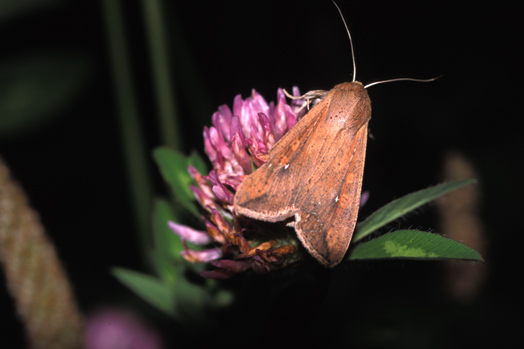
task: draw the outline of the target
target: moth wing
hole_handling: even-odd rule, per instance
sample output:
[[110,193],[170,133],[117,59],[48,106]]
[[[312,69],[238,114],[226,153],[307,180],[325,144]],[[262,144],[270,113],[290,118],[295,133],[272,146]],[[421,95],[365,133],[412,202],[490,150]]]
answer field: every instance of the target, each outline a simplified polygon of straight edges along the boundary
[[304,247],[322,264],[327,267],[333,267],[341,261],[348,247],[352,236],[358,213],[367,138],[367,125],[371,116],[371,107],[367,93],[360,83],[345,83],[337,86],[270,150],[268,162],[252,174],[244,179],[235,196],[235,209],[237,213],[256,219],[272,222],[280,221],[295,215],[295,230]]
[[235,212],[256,219],[272,222],[280,221],[292,216],[296,211],[294,204],[295,199],[300,189],[303,175],[308,171],[308,164],[297,159],[297,154],[301,153],[303,148],[308,144],[308,140],[319,126],[319,118],[323,113],[312,112],[316,110],[321,111],[329,106],[325,103],[320,102],[309,113],[277,142],[270,151],[268,161],[253,173],[245,178],[236,192],[234,200]]
[[[295,210],[295,230],[304,247],[322,264],[327,267],[333,267],[341,261],[348,248],[355,226],[359,208],[367,140],[367,126],[371,116],[371,107],[368,94],[359,84],[345,83],[335,87],[319,105],[325,109],[320,111],[321,117],[318,123],[323,128],[318,132],[312,131],[304,141],[300,150],[295,155],[289,168],[294,174],[297,170],[300,178],[295,182],[293,206]],[[300,165],[307,164],[307,168]]]
[[[299,238],[308,251],[322,264],[327,267],[333,267],[341,261],[347,251],[355,226],[359,209],[367,138],[367,124],[350,137],[346,132],[341,131],[330,144],[325,145],[330,148],[327,153],[335,152],[335,156],[327,159],[320,157],[318,162],[329,161],[328,165],[323,167],[323,171],[318,171],[311,177],[307,187],[297,198],[295,205],[301,209],[296,214],[295,228]],[[326,182],[336,184],[326,186]],[[346,167],[340,164],[346,162]]]

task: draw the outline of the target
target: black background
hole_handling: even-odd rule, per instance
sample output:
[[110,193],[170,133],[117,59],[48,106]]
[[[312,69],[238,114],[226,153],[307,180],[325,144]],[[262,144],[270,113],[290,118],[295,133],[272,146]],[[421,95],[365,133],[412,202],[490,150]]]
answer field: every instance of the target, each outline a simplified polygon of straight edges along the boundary
[[[361,322],[376,325],[372,318],[361,315],[379,311],[381,304],[407,305],[405,336],[424,336],[416,326],[433,328],[438,322],[450,337],[444,343],[464,347],[488,343],[511,343],[519,334],[518,309],[522,310],[520,295],[520,251],[523,240],[518,220],[523,192],[520,67],[522,58],[518,8],[500,3],[488,7],[475,2],[439,1],[410,1],[392,2],[339,0],[339,4],[353,36],[357,67],[357,80],[365,83],[397,77],[429,78],[443,75],[434,83],[400,82],[370,87],[373,113],[369,128],[375,139],[368,142],[364,188],[371,191],[370,211],[399,196],[437,183],[442,156],[447,150],[459,150],[476,165],[482,194],[481,216],[490,242],[486,259],[490,276],[474,305],[464,306],[440,299],[440,275],[436,264],[426,263],[422,267],[401,263],[377,266],[353,265],[346,271],[355,313],[341,314],[352,324],[359,321],[351,316],[364,316]],[[64,1],[58,5],[17,19],[0,27],[5,34],[2,55],[58,48],[84,54],[93,65],[89,83],[60,116],[37,130],[0,141],[0,153],[26,191],[54,243],[74,285],[81,308],[86,312],[101,304],[123,303],[122,298],[138,302],[147,313],[149,309],[109,275],[109,268],[116,265],[143,270],[131,209],[116,115],[116,108],[101,3]],[[301,90],[326,89],[352,78],[351,49],[341,20],[331,1],[242,1],[216,2],[174,1],[163,4],[173,46],[169,48],[174,64],[174,81],[182,118],[184,151],[202,150],[202,126],[211,124],[211,115],[220,104],[231,104],[236,93],[246,98],[253,87],[268,100],[276,100],[276,88],[298,86]],[[141,3],[129,0],[124,7],[142,119],[150,150],[159,145]],[[179,50],[186,50],[205,89],[200,100],[208,114],[195,115],[176,73],[180,70]],[[3,282],[0,293],[2,330],[15,343],[21,343],[22,332]],[[428,208],[406,224],[429,229],[434,222]],[[149,310],[159,327],[169,327],[161,315]],[[340,332],[352,337],[352,329],[341,325]],[[165,194],[157,174],[158,194]],[[436,321],[427,320],[437,308]],[[173,39],[177,34],[183,38],[182,42]],[[168,330],[163,332],[175,344]],[[359,302],[358,295],[367,295]]]

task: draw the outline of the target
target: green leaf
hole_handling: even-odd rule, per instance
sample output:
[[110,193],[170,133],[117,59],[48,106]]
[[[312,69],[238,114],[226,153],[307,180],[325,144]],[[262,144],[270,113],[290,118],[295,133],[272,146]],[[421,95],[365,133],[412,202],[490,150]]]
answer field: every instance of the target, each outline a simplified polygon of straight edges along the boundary
[[196,216],[200,217],[200,213],[194,203],[195,199],[193,194],[188,185],[195,183],[187,171],[188,160],[181,154],[167,147],[161,147],[159,148],[155,149],[153,155],[159,167],[163,177],[170,186],[175,196],[182,206],[187,209]]
[[210,298],[204,285],[205,280],[195,275],[197,281],[202,280],[201,284],[190,281],[186,276],[193,273],[184,262],[180,263],[175,263],[175,270],[173,275],[176,282],[168,284],[152,276],[122,268],[113,268],[112,273],[117,279],[132,290],[139,296],[155,307],[171,316],[182,325],[195,327],[202,325],[209,321],[206,312],[209,306]]
[[83,55],[65,54],[42,54],[31,56],[21,57],[0,63],[0,138],[13,137],[38,128],[53,118],[61,115],[61,111],[69,105],[80,92],[88,80],[90,67],[89,61]]
[[213,293],[212,302],[212,306],[218,309],[229,307],[233,302],[235,299],[234,295],[230,290],[222,289],[223,290],[218,290],[214,295]]
[[[179,273],[180,273],[177,277],[177,281],[174,286],[177,295],[176,304],[177,313],[186,325],[194,324],[195,325],[205,323],[207,318],[206,315],[206,310],[208,306],[209,298],[207,291],[204,285],[205,281],[198,274],[194,274],[196,282],[190,281],[186,276],[193,272],[189,268],[180,268]],[[197,281],[203,282],[198,285]]]
[[158,309],[169,314],[174,315],[175,294],[171,288],[160,280],[152,276],[122,268],[112,268],[112,274],[121,282],[132,290],[142,298]]
[[363,221],[357,224],[353,238],[353,242],[356,242],[378,229],[402,216],[411,211],[435,199],[461,187],[470,184],[475,183],[476,179],[466,179],[464,180],[456,181],[442,184],[412,193],[391,202],[374,212]]
[[196,151],[192,151],[190,155],[187,159],[188,161],[188,165],[190,164],[194,166],[201,174],[207,174],[208,172],[207,167],[205,162]]
[[184,248],[179,237],[168,228],[167,223],[169,221],[179,222],[179,219],[175,214],[170,204],[165,199],[156,199],[154,204],[152,217],[153,221],[153,230],[154,246],[155,250],[159,251],[176,260],[182,260],[180,253]]
[[473,249],[459,242],[432,233],[414,230],[399,230],[360,244],[355,247],[350,253],[348,260],[367,259],[400,258],[428,260],[453,259],[459,259],[483,261],[482,257]]
[[167,286],[173,287],[177,280],[176,276],[178,272],[177,269],[178,264],[172,257],[167,255],[161,251],[157,250],[151,250],[149,256],[150,261],[153,266],[156,273]]
[[161,277],[163,281],[170,285],[174,284],[177,271],[177,261],[184,260],[180,253],[184,249],[179,237],[170,230],[167,225],[167,221],[179,221],[174,212],[171,206],[166,200],[160,199],[156,199],[153,207],[152,220],[154,248],[151,254],[151,261],[157,274]]

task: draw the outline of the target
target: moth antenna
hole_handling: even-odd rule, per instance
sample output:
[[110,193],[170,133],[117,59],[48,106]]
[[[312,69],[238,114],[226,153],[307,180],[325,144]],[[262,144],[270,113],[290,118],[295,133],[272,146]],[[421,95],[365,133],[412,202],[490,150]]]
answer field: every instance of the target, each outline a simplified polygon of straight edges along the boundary
[[355,82],[356,80],[356,67],[355,58],[352,40],[351,35],[343,15],[339,7],[334,0],[332,0],[333,3],[336,7],[342,19],[344,25],[346,29],[350,42],[351,51],[353,63],[353,81],[351,82]]
[[374,82],[364,86],[366,89],[371,86],[379,84],[392,82],[399,81],[407,81],[426,82],[431,82],[436,80],[442,76],[439,76],[434,78],[429,79],[425,79],[405,78],[398,78],[387,80],[380,81]]

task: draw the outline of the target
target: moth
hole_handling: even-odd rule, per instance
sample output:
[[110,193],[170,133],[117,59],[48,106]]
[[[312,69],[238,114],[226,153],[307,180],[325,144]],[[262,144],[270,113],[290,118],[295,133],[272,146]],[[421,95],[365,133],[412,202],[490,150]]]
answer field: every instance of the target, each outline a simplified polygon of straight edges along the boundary
[[250,175],[246,177],[239,187],[234,198],[234,209],[236,213],[253,219],[271,222],[278,222],[294,217],[293,225],[299,240],[311,255],[325,267],[333,267],[340,263],[348,249],[355,227],[359,209],[368,133],[368,124],[371,118],[371,103],[366,88],[378,83],[402,80],[431,81],[435,79],[424,80],[405,78],[372,83],[366,86],[355,80],[356,69],[351,36],[341,12],[335,2],[349,36],[353,58],[353,81],[342,83],[327,91],[311,91],[300,97],[309,100],[319,100],[299,122],[277,142],[269,152],[267,162]]

